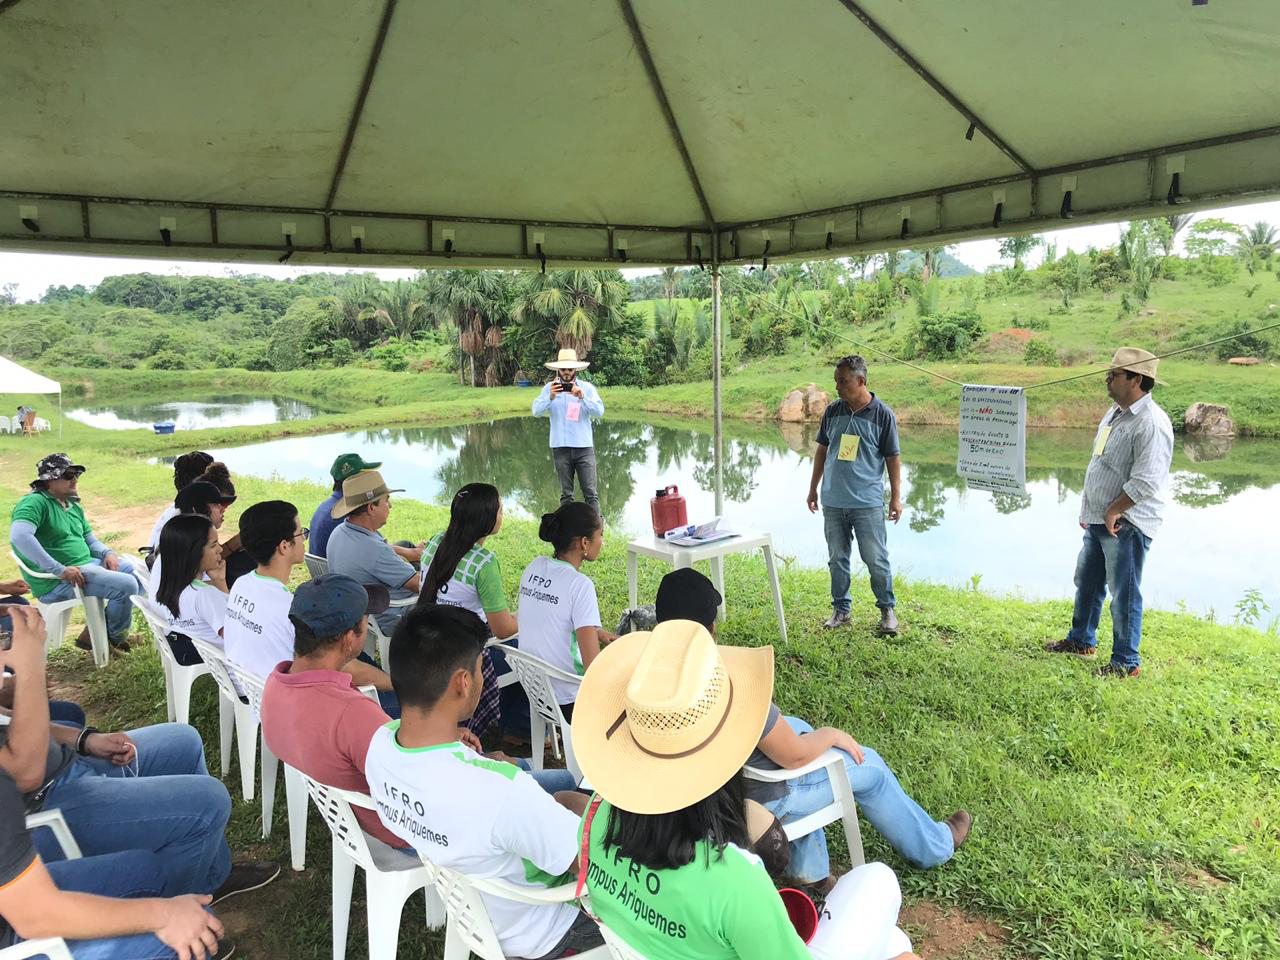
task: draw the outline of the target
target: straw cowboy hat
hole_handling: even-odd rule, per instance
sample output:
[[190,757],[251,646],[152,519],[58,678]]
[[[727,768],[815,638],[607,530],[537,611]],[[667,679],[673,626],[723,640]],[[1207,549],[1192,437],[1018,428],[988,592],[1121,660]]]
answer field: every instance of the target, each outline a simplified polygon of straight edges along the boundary
[[653,631],[627,634],[608,645],[595,659],[583,678],[574,707],[573,749],[582,771],[597,793],[618,808],[638,814],[661,814],[680,810],[713,794],[743,766],[761,738],[773,692],[774,660],[773,647],[743,648],[717,645],[704,627],[692,621],[676,620],[660,623]]
[[1109,369],[1119,369],[1150,377],[1159,385],[1168,385],[1156,376],[1159,361],[1154,354],[1140,348],[1132,347],[1121,347],[1115,352]]
[[343,482],[342,497],[331,510],[331,516],[336,519],[341,519],[364,505],[372,503],[395,492],[405,492],[401,489],[388,489],[380,473],[376,471],[368,470],[349,477]]
[[557,360],[543,364],[547,368],[553,370],[581,370],[590,366],[588,362],[579,361],[576,351],[572,349],[560,349]]

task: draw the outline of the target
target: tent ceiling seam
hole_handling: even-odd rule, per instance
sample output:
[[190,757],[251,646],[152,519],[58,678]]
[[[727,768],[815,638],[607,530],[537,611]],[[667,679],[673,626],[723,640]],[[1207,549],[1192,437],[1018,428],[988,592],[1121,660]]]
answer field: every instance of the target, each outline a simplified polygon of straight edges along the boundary
[[680,155],[702,210],[707,228],[714,231],[716,222],[692,160],[682,135],[632,6],[630,0],[619,0],[621,11],[654,93],[676,147]]
[[346,131],[324,206],[331,207],[336,196],[354,140],[381,55],[395,8],[398,0],[386,0],[376,36],[363,76],[362,81]]
[[946,86],[905,49],[882,27],[853,0],[837,0],[892,52],[917,74],[921,79],[986,137],[991,143],[1027,174],[1036,174],[1035,168],[1016,151],[973,111],[968,107]]

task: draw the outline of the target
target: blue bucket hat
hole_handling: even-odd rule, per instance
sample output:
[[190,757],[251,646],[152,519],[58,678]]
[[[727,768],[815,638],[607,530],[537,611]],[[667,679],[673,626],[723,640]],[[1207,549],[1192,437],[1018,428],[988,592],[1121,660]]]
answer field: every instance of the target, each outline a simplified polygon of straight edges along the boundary
[[386,611],[389,603],[389,594],[386,587],[379,585],[364,586],[351,577],[338,574],[328,574],[301,584],[296,590],[290,607],[289,616],[318,637],[334,637],[354,628],[365,614],[376,614]]

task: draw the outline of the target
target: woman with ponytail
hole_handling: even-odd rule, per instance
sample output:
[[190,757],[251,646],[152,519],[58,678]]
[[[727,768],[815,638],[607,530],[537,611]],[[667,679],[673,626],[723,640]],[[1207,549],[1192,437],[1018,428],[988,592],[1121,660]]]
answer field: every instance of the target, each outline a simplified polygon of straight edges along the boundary
[[208,516],[198,513],[183,513],[171,519],[161,532],[155,601],[171,619],[172,632],[167,639],[180,665],[194,665],[203,661],[189,639],[196,638],[219,648],[223,647],[222,632],[226,611],[228,588],[225,577],[225,566],[218,543],[216,526]]
[[[553,555],[537,557],[525,568],[520,581],[519,617],[520,627],[520,649],[570,673],[583,675],[604,644],[617,637],[602,628],[596,590],[590,578],[580,570],[583,563],[595,561],[603,547],[603,522],[595,508],[584,502],[574,501],[562,505],[556,512],[542,515],[538,537],[552,545]],[[571,716],[578,685],[562,681],[552,682],[567,719]]]
[[[490,633],[500,640],[516,634],[517,624],[504,594],[500,564],[496,554],[484,546],[486,539],[499,533],[504,515],[498,488],[486,483],[470,483],[458,490],[451,503],[449,525],[445,531],[432,537],[425,545],[422,557],[423,581],[421,601],[459,606],[470,610],[487,623]],[[492,651],[486,650],[483,662],[484,686],[480,701],[467,726],[479,736],[500,719],[500,698]]]
[[[174,473],[173,480],[176,492],[180,492],[193,481],[201,477],[208,466],[214,462],[211,454],[201,451],[192,451],[176,458],[173,463]],[[149,563],[157,554],[162,529],[169,519],[181,512],[175,504],[171,504],[162,513],[154,524],[149,543],[150,548]]]

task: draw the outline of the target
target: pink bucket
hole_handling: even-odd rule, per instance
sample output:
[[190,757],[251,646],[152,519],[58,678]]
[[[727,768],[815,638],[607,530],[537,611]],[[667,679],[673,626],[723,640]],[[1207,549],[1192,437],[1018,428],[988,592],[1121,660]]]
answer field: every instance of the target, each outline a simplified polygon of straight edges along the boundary
[[789,918],[797,933],[807,946],[816,934],[819,918],[818,910],[813,900],[805,892],[792,888],[784,888],[779,891]]

